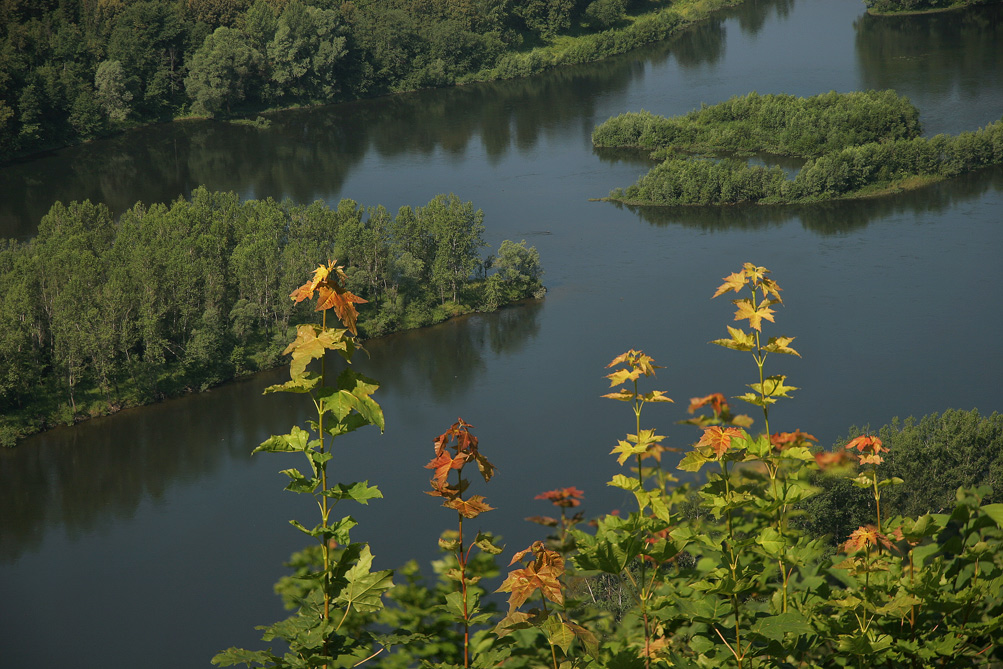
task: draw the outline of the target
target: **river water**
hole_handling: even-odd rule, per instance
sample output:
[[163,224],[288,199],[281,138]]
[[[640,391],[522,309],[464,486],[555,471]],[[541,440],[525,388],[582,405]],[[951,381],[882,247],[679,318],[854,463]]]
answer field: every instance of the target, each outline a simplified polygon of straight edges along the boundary
[[[642,348],[664,366],[656,381],[677,403],[646,408],[643,420],[683,448],[696,436],[682,425],[688,398],[717,391],[739,395],[756,373],[750,358],[706,343],[723,335],[733,313],[727,301],[708,299],[722,278],[748,261],[771,268],[786,297],[770,333],[793,335],[803,359],[769,359],[767,368],[801,389],[770,413],[773,429],[810,431],[830,446],[854,424],[878,427],[894,418],[975,406],[987,414],[1003,407],[1000,299],[995,292],[1003,242],[1003,170],[995,169],[886,199],[793,208],[744,207],[640,211],[588,200],[634,181],[650,164],[641,154],[593,151],[591,128],[611,115],[643,109],[670,116],[748,92],[805,94],[892,87],[918,105],[926,134],[957,133],[997,120],[1003,112],[1003,40],[999,9],[882,20],[866,17],[858,0],[753,0],[668,42],[592,66],[565,69],[545,76],[278,114],[267,131],[206,121],[150,127],[0,169],[0,234],[27,239],[52,201],[92,198],[120,211],[136,202],[170,201],[200,184],[249,196],[336,201],[345,196],[367,205],[423,205],[438,193],[453,192],[484,210],[489,244],[524,239],[540,251],[550,292],[542,301],[367,343],[371,356],[358,366],[384,383],[378,395],[388,418],[385,435],[359,433],[339,444],[334,470],[339,481],[370,479],[386,498],[345,510],[359,521],[352,538],[371,542],[378,568],[391,568],[412,557],[425,564],[436,556],[436,537],[456,519],[425,494],[432,439],[460,416],[476,426],[482,450],[500,469],[492,483],[472,486],[496,508],[473,524],[506,537],[506,557],[542,536],[521,518],[549,512],[534,494],[572,484],[586,490],[586,513],[598,514],[628,503],[605,483],[618,469],[608,452],[634,422],[625,405],[602,399],[604,364],[627,348]],[[278,370],[203,393],[38,435],[0,456],[0,667],[206,667],[213,653],[228,646],[260,647],[254,627],[285,615],[271,588],[288,554],[306,544],[286,520],[315,521],[311,504],[284,491],[280,470],[301,463],[281,456],[248,456],[258,442],[307,418],[301,398],[260,394],[286,373]]]

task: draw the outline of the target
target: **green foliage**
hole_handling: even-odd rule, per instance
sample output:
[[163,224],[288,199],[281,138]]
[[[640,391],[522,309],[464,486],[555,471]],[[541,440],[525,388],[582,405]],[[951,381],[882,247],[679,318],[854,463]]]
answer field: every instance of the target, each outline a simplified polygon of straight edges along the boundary
[[[395,218],[380,206],[368,209],[346,199],[333,210],[320,202],[305,206],[269,200],[241,202],[234,193],[211,193],[201,188],[169,205],[135,205],[114,222],[107,207],[86,202],[54,205],[31,242],[0,246],[0,425],[8,436],[184,392],[204,389],[231,378],[277,365],[291,328],[310,318],[309,311],[285,298],[310,269],[303,258],[341,256],[350,289],[373,303],[357,324],[365,337],[424,326],[476,309],[492,309],[541,292],[539,256],[534,249],[503,241],[496,272],[483,276],[483,213],[453,195],[437,197],[425,207],[403,207]],[[152,276],[171,276],[171,282],[148,280]]]
[[[538,517],[527,519],[558,530],[556,535],[515,553],[498,592],[509,593],[505,615],[483,599],[480,580],[498,573],[492,557],[501,551],[490,537],[463,538],[463,520],[489,509],[480,495],[467,496],[462,467],[475,463],[486,482],[493,474],[466,422],[460,420],[434,441],[432,493],[458,512],[459,531],[443,533],[438,544],[448,557],[434,564],[438,583],[424,585],[414,562],[400,570],[405,580],[386,592],[390,606],[380,606],[388,576],[370,572],[368,550],[350,542],[336,558],[339,589],[331,602],[347,606],[339,629],[368,646],[353,645],[321,623],[315,590],[323,545],[293,557],[294,573],[276,587],[290,606],[313,611],[314,632],[300,616],[267,629],[265,638],[288,638],[295,653],[305,653],[326,633],[331,641],[324,650],[351,662],[363,655],[385,667],[567,667],[738,666],[860,667],[867,663],[888,666],[1003,667],[1003,509],[983,482],[998,483],[1003,428],[998,413],[985,420],[975,412],[952,412],[882,428],[880,435],[859,434],[831,451],[818,451],[807,432],[772,432],[769,408],[796,390],[782,375],[769,375],[765,364],[775,354],[798,356],[790,336],[768,334],[783,292],[766,268],[747,263],[724,279],[712,297],[734,293],[735,320],[744,322],[713,343],[752,358],[757,373],[740,399],[761,412],[764,431],[751,433],[752,418],[734,413],[721,393],[691,399],[687,421],[702,433],[677,466],[688,473],[706,472],[704,481],[680,485],[662,465],[665,438],[640,422],[645,405],[672,401],[661,391],[641,387],[658,369],[649,355],[630,349],[610,362],[608,398],[628,404],[634,415],[633,430],[610,451],[628,471],[614,475],[608,484],[632,493],[638,508],[625,516],[609,514],[580,529],[581,513],[569,519],[564,510],[579,506],[583,492],[572,486],[537,496],[561,508],[561,519]],[[311,462],[311,474],[290,473],[290,490],[317,495],[323,462],[311,433],[298,428],[265,442],[259,450],[304,451]],[[369,400],[376,384],[350,375],[337,383],[344,400],[322,402],[345,427],[376,422]],[[331,348],[350,358],[349,339],[314,328],[301,329],[301,336],[289,349],[312,361]],[[818,517],[833,514],[850,499],[831,492],[855,489],[866,502],[832,544],[816,534]],[[231,649],[216,662],[298,666],[287,657]],[[329,487],[323,498],[366,501],[378,494],[365,483]],[[300,529],[312,536],[347,542],[352,519]],[[294,379],[277,390],[311,391],[319,381],[294,362]],[[377,660],[371,649],[378,644],[389,652]],[[896,473],[909,477],[919,496]],[[960,484],[948,500],[945,487]]]
[[[1003,162],[1003,122],[994,122],[979,130],[952,136],[920,137],[916,110],[908,101],[888,91],[826,95],[805,98],[786,96],[743,96],[669,120],[643,111],[616,116],[594,129],[593,142],[600,146],[623,146],[655,149],[652,156],[663,160],[627,189],[614,189],[608,199],[633,204],[674,205],[716,205],[741,203],[802,203],[879,194],[962,174]],[[808,158],[792,181],[779,167],[768,168],[732,158],[717,159],[678,153],[691,152],[762,152]]]
[[246,43],[243,34],[231,28],[221,27],[206,37],[202,45],[192,56],[189,66],[189,73],[185,80],[185,88],[188,96],[192,101],[192,111],[197,114],[214,115],[225,109],[229,113],[232,104],[243,100],[248,90],[259,82],[257,78],[263,65],[263,56]]
[[500,0],[390,0],[386,2],[343,3],[326,0],[183,0],[142,0],[135,2],[66,0],[51,12],[46,5],[13,7],[0,25],[0,159],[102,134],[129,122],[150,121],[189,114],[217,116],[255,112],[271,106],[325,103],[436,86],[530,75],[558,66],[593,61],[658,40],[720,8],[737,4],[742,0],[656,0],[652,2],[549,0],[515,3]]
[[920,132],[917,109],[907,99],[889,91],[839,93],[831,92],[805,98],[788,95],[760,95],[755,92],[696,110],[680,117],[664,118],[645,112],[624,114],[607,120],[593,131],[593,144],[602,147],[636,147],[652,149],[670,149],[693,152],[732,151],[758,152],[805,157],[814,157],[852,145],[917,137]]

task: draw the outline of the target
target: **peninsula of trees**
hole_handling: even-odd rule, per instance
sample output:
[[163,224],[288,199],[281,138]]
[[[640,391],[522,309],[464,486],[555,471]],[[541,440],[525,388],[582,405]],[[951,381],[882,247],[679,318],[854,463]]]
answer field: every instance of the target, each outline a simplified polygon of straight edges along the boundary
[[346,268],[350,290],[369,301],[357,325],[366,337],[427,325],[473,310],[492,310],[516,300],[543,294],[537,250],[505,240],[495,256],[482,260],[483,213],[454,195],[439,195],[423,207],[402,207],[394,217],[382,206],[367,208],[345,199],[333,210],[320,201],[305,205],[267,200],[241,202],[235,194],[199,189],[169,205],[135,205],[116,222],[107,206],[88,202],[54,205],[40,223],[37,237],[26,243],[0,240],[0,444],[11,446],[19,436],[53,425],[215,385],[234,377],[278,365],[292,328],[312,316],[308,308],[289,299],[316,257],[335,259]]
[[[746,202],[768,204],[807,203],[834,199],[873,196],[918,186],[1003,162],[1003,122],[996,121],[979,130],[952,136],[921,137],[917,109],[906,99],[886,90],[840,94],[833,92],[808,98],[752,93],[668,119],[644,111],[613,117],[593,130],[593,144],[598,147],[632,147],[652,150],[652,158],[662,161],[629,188],[612,190],[607,200],[636,205],[720,205]],[[806,162],[791,180],[782,168],[750,164],[742,157],[755,153],[798,157]]]
[[738,4],[742,0],[535,0],[513,3],[502,0],[382,0],[375,2],[324,0],[5,0],[0,3],[0,159],[93,138],[138,123],[190,116],[219,116],[293,106],[329,103],[425,88],[530,75],[560,65],[594,61],[658,40],[722,7]]

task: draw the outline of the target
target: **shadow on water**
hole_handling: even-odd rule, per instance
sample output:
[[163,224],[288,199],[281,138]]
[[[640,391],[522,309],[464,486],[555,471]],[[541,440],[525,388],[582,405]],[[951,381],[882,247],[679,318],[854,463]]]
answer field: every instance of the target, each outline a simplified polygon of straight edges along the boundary
[[117,214],[137,203],[170,202],[200,186],[256,197],[291,198],[299,203],[331,198],[339,192],[349,174],[371,153],[390,158],[409,153],[426,156],[438,151],[461,158],[477,138],[493,165],[513,151],[531,151],[547,133],[579,131],[578,118],[591,118],[598,99],[623,91],[644,74],[648,63],[658,64],[673,56],[685,68],[718,61],[724,54],[726,20],[736,18],[743,32],[757,32],[773,12],[782,16],[789,12],[795,0],[768,0],[747,3],[697,25],[673,39],[593,64],[562,68],[527,79],[500,81],[272,114],[270,128],[259,129],[216,121],[187,121],[147,127],[4,166],[0,171],[0,236],[24,239],[33,235],[39,221],[55,201],[88,200],[107,203]]
[[677,225],[713,232],[736,230],[756,230],[782,226],[798,218],[804,229],[823,236],[838,235],[865,228],[874,221],[902,214],[939,213],[955,207],[960,203],[977,199],[990,190],[1003,191],[1003,167],[997,166],[914,190],[877,198],[839,201],[807,205],[757,205],[674,207],[654,207],[613,204],[619,208],[629,209],[642,219],[655,226]]
[[[302,418],[293,415],[290,403],[275,401],[275,396],[261,397],[264,386],[285,381],[287,370],[278,369],[207,392],[45,433],[23,442],[16,450],[0,449],[0,508],[4,509],[4,530],[0,535],[0,562],[13,563],[25,552],[39,548],[47,532],[62,527],[71,538],[101,530],[133,516],[143,500],[160,500],[170,486],[201,481],[225,467],[250,466],[249,450],[269,435],[276,424],[285,426]],[[517,352],[537,335],[542,302],[531,301],[493,313],[472,315],[433,327],[367,342],[370,359],[359,359],[357,365],[363,372],[380,380],[387,392],[449,400],[465,394],[485,367],[486,357]],[[206,434],[227,434],[226,442],[214,445],[206,443]]]

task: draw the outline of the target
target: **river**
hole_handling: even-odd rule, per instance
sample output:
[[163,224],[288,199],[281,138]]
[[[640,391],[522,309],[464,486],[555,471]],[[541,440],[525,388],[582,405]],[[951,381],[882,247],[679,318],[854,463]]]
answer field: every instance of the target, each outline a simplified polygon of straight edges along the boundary
[[[987,414],[1003,407],[1000,298],[994,297],[1003,242],[1003,169],[994,169],[888,198],[796,208],[746,207],[641,211],[588,200],[633,182],[650,164],[643,155],[593,151],[590,130],[611,115],[643,109],[668,116],[749,92],[798,94],[892,87],[919,106],[925,134],[970,130],[999,118],[1003,106],[1003,36],[1000,8],[892,19],[867,18],[859,0],[752,0],[672,40],[592,66],[569,68],[524,81],[500,82],[277,114],[267,131],[208,121],[150,127],[10,165],[0,170],[0,234],[27,239],[52,201],[92,198],[120,211],[136,202],[169,201],[201,184],[247,196],[336,201],[346,196],[366,205],[423,205],[438,193],[453,192],[484,210],[488,243],[524,239],[540,251],[549,290],[545,300],[367,343],[371,357],[358,366],[384,383],[378,395],[387,417],[386,434],[360,433],[340,442],[334,468],[339,481],[370,479],[386,498],[345,510],[359,521],[352,538],[371,543],[378,568],[391,568],[412,557],[425,564],[436,556],[436,537],[456,519],[425,494],[432,439],[460,416],[475,425],[483,451],[500,469],[490,484],[472,486],[498,509],[477,518],[476,526],[505,536],[506,558],[541,535],[524,517],[549,512],[534,494],[571,484],[586,490],[585,512],[598,515],[627,502],[605,483],[618,469],[609,451],[634,422],[626,406],[605,399],[604,364],[627,348],[642,348],[663,366],[653,387],[666,390],[677,404],[646,407],[643,420],[683,448],[695,439],[694,429],[679,425],[689,398],[717,391],[738,396],[756,373],[751,358],[706,343],[725,334],[734,312],[726,301],[709,299],[720,279],[749,261],[769,267],[785,292],[772,333],[792,335],[803,358],[769,359],[767,368],[801,389],[770,413],[773,429],[809,431],[830,446],[853,425],[881,426],[894,418],[975,406]],[[248,455],[261,440],[307,418],[301,398],[260,394],[286,373],[276,370],[204,393],[41,434],[0,455],[0,602],[0,667],[206,668],[213,653],[228,646],[261,647],[253,627],[285,615],[271,588],[287,556],[305,543],[286,520],[315,521],[310,504],[286,492],[279,470],[300,464],[283,456]]]

